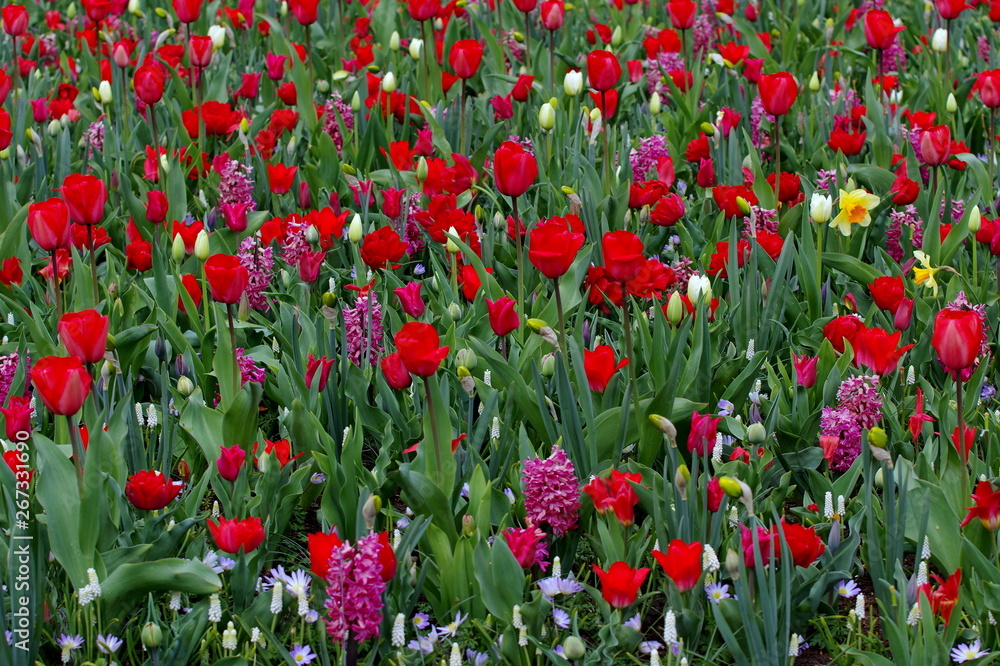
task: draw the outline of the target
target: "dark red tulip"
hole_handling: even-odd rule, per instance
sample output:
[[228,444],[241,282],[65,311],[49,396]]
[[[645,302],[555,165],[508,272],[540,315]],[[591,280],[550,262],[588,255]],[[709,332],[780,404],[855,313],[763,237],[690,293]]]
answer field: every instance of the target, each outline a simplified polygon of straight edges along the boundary
[[694,589],[702,573],[702,562],[703,544],[699,542],[687,543],[679,539],[675,539],[670,542],[666,554],[658,550],[651,551],[654,557],[664,570],[667,575],[675,584],[681,593]]
[[894,313],[905,293],[903,279],[899,276],[881,276],[867,286],[877,307],[890,313]]
[[850,343],[852,347],[856,347],[856,339],[860,330],[864,328],[864,324],[858,317],[851,315],[842,315],[833,319],[824,326],[823,331],[824,337],[828,339],[836,352],[841,353],[845,352],[845,341]]
[[526,151],[520,144],[512,141],[504,141],[494,154],[494,180],[498,191],[502,194],[512,197],[518,197],[525,193],[535,180],[538,174],[537,163],[534,156]]
[[321,392],[326,388],[330,373],[335,363],[335,359],[330,359],[324,356],[319,358],[310,353],[307,359],[307,364],[304,379],[307,388],[311,390],[316,382],[318,391]]
[[891,47],[897,39],[897,34],[906,29],[902,27],[896,27],[889,12],[882,10],[870,10],[865,14],[864,29],[866,40],[871,48],[883,50]]
[[136,95],[140,100],[149,105],[155,104],[162,99],[166,82],[166,74],[162,66],[155,62],[149,62],[136,69],[133,79],[134,87]]
[[507,295],[495,301],[485,298],[488,311],[488,315],[491,327],[496,335],[501,336],[505,335],[517,329],[520,325],[520,319],[516,310],[516,302]]
[[28,226],[32,237],[42,250],[51,252],[59,248],[68,246],[71,236],[71,229],[69,215],[69,210],[62,198],[54,197],[45,201],[33,203],[29,205],[27,220]]
[[806,388],[810,388],[816,383],[817,375],[817,365],[819,357],[800,356],[793,354],[793,362],[797,384]]
[[214,254],[204,264],[205,275],[210,287],[212,298],[220,303],[233,304],[238,303],[249,282],[249,274],[247,268],[242,265],[236,255]]
[[10,146],[13,136],[11,129],[11,120],[9,115],[6,110],[0,108],[0,151],[4,150]]
[[8,400],[8,406],[0,409],[5,421],[5,433],[8,440],[15,443],[26,441],[31,435],[31,417],[32,411],[31,400],[26,397],[11,396]]
[[291,0],[287,3],[289,8],[299,24],[305,26],[315,23],[318,19],[318,8],[319,0]]
[[79,411],[90,392],[92,381],[78,356],[61,357],[49,356],[38,360],[31,369],[31,382],[46,408],[55,415],[74,415]]
[[711,452],[715,444],[718,424],[722,421],[722,417],[714,417],[710,414],[701,414],[695,410],[692,416],[691,427],[688,438],[687,444],[689,452],[695,455],[703,456]]
[[[964,370],[973,367],[981,349],[983,333],[983,325],[979,314],[974,311],[946,308],[939,312],[935,320],[932,338],[932,344],[944,369],[958,382]],[[968,377],[961,377],[964,381]]]
[[101,179],[89,174],[72,174],[64,178],[60,192],[69,212],[70,219],[75,223],[85,225],[96,225],[103,221],[104,215],[104,209],[108,196],[106,185]]
[[216,461],[216,466],[220,475],[226,480],[231,482],[235,482],[244,463],[246,456],[246,452],[239,444],[228,447],[220,447],[220,453],[219,457]]
[[518,10],[526,14],[534,10],[537,6],[539,0],[513,0],[515,5]]
[[130,476],[125,486],[124,492],[130,503],[137,509],[151,511],[163,509],[179,494],[183,487],[183,483],[171,480],[158,471],[150,470],[142,470]]
[[893,324],[896,330],[903,331],[908,329],[911,323],[914,304],[913,299],[904,297],[900,301],[895,311]]
[[325,579],[329,570],[329,561],[333,550],[342,546],[343,542],[335,531],[328,533],[313,533],[308,535],[308,547],[310,558],[310,566],[313,573],[321,579]]
[[590,389],[599,393],[603,393],[615,372],[628,365],[629,359],[625,358],[617,362],[613,348],[608,345],[600,345],[593,351],[584,349],[584,368]]
[[765,110],[772,115],[779,116],[787,114],[791,107],[795,103],[799,90],[798,84],[792,75],[786,72],[780,72],[769,75],[761,75],[758,81],[758,91]]
[[480,42],[474,39],[464,39],[454,43],[449,54],[449,63],[457,76],[462,79],[472,78],[478,70],[482,60],[484,47]]
[[241,551],[245,553],[253,551],[263,542],[265,534],[260,518],[252,517],[241,520],[229,520],[220,516],[217,525],[211,518],[206,521],[209,532],[220,550],[234,555]]
[[435,373],[446,356],[450,348],[449,346],[439,347],[440,338],[437,331],[431,324],[416,322],[409,322],[403,326],[395,336],[394,341],[403,364],[410,373],[425,377]]
[[602,239],[602,248],[606,272],[611,279],[620,282],[628,282],[636,277],[645,266],[644,246],[640,238],[634,233],[622,230],[623,231],[607,232]]
[[396,231],[390,226],[384,226],[364,236],[361,246],[360,255],[366,265],[373,270],[383,269],[388,267],[395,268],[399,267],[398,261],[403,257],[407,250],[407,244],[403,242]]
[[381,565],[381,578],[383,582],[388,583],[395,576],[398,564],[395,553],[390,543],[388,530],[378,533],[378,537],[379,550],[378,559]]
[[604,600],[615,608],[625,608],[634,603],[638,595],[638,591],[649,572],[649,568],[632,569],[625,561],[619,561],[612,564],[606,572],[594,564],[593,568],[601,583],[601,589]]
[[61,317],[58,324],[58,331],[60,339],[70,354],[79,357],[84,363],[95,363],[103,359],[106,350],[110,319],[106,316],[101,316],[94,308],[77,312],[68,312]]
[[[304,456],[304,452],[291,456],[291,443],[286,439],[282,439],[275,441],[265,439],[265,444],[264,455],[270,456],[279,463],[279,468],[284,468],[288,463]],[[255,462],[259,469],[260,461],[256,456],[259,446],[259,442],[254,442],[254,448]]]
[[587,57],[587,70],[588,82],[591,87],[600,92],[604,92],[614,89],[621,78],[622,70],[619,60],[615,55],[602,49],[598,49],[590,52]]
[[291,189],[297,170],[296,166],[290,166],[280,164],[268,164],[267,167],[269,188],[272,193],[278,195],[287,193]]
[[403,286],[394,290],[399,300],[401,308],[406,314],[415,319],[419,318],[425,312],[426,306],[421,294],[422,282],[410,282]]
[[440,0],[408,0],[407,5],[411,18],[417,21],[425,21],[433,18],[437,16],[441,9],[441,4]]
[[403,390],[409,387],[412,383],[412,377],[403,362],[399,352],[395,352],[382,358],[380,362],[380,366],[387,383],[395,390]]

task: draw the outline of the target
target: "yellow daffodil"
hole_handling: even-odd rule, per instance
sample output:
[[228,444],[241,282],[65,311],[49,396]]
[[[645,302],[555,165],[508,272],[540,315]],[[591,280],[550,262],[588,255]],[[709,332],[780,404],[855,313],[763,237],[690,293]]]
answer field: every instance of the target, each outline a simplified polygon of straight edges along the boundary
[[915,284],[922,285],[933,290],[933,296],[937,298],[939,286],[935,277],[942,267],[935,268],[931,266],[929,256],[922,251],[914,251],[914,257],[922,267],[913,266]]
[[880,202],[880,198],[862,189],[855,189],[849,192],[840,189],[839,206],[840,210],[837,216],[830,222],[830,226],[835,229],[839,229],[844,236],[850,236],[852,225],[857,224],[863,227],[869,226],[872,220],[870,213]]

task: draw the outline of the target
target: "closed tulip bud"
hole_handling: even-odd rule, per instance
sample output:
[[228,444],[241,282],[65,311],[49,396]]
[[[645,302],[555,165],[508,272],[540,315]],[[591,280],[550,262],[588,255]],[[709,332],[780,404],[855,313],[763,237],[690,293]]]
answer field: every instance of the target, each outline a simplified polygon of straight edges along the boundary
[[380,73],[381,69],[378,65],[373,63],[373,64],[368,65],[367,70],[368,71],[375,74]]
[[443,21],[440,17],[436,17],[433,24],[435,30],[440,31],[444,29],[444,25]]
[[67,18],[71,20],[76,17],[77,11],[75,3],[71,3],[67,9],[66,14]]
[[541,374],[545,377],[550,377],[554,375],[555,365],[555,358],[554,353],[550,353],[543,356],[541,367]]
[[880,467],[877,471],[874,479],[875,483],[878,488],[884,488],[884,468]]
[[164,174],[169,174],[170,170],[170,164],[169,160],[165,154],[160,156],[160,167]]
[[767,433],[763,424],[759,422],[748,425],[746,432],[746,436],[748,441],[755,444],[759,444],[763,442],[767,439]]
[[144,647],[149,648],[156,648],[161,644],[163,637],[162,631],[158,624],[152,622],[148,622],[143,627],[141,631],[141,640]]
[[426,159],[423,157],[421,157],[417,164],[415,176],[419,182],[423,182],[427,178],[428,174],[428,165]]
[[958,109],[957,101],[953,93],[949,93],[946,102],[946,109],[948,113],[955,113]]
[[352,111],[357,112],[361,109],[361,99],[358,91],[356,90],[352,97],[351,103],[351,107]]
[[[196,237],[194,247],[194,255],[198,260],[203,262],[207,260],[210,254],[210,244],[208,235],[204,230],[200,230]],[[179,234],[175,239],[176,243],[176,238],[180,238]]]
[[740,572],[740,558],[736,551],[732,549],[729,549],[725,559],[725,564],[728,574],[734,581],[739,579]]
[[751,212],[751,207],[749,203],[745,198],[741,196],[736,196],[736,203],[740,211],[745,215],[749,215]]
[[586,647],[584,643],[579,637],[571,635],[564,640],[563,645],[564,655],[567,660],[571,660],[573,661],[582,659],[586,654]]
[[393,93],[396,89],[396,80],[394,74],[391,72],[387,72],[383,78],[381,84],[382,90],[388,93]]
[[551,131],[555,125],[555,110],[550,103],[544,103],[540,109],[538,119],[540,128],[545,131]]
[[712,298],[712,291],[710,279],[706,276],[700,275],[694,275],[689,279],[688,290],[688,298],[693,305],[702,302],[709,303]]
[[662,433],[667,436],[668,440],[673,447],[676,447],[676,439],[677,433],[676,428],[672,422],[664,416],[656,414],[651,414],[649,417],[650,422]]
[[47,132],[50,136],[54,137],[58,135],[62,128],[61,123],[57,120],[53,120],[49,122],[47,128]]
[[470,514],[464,514],[462,520],[462,534],[466,537],[473,537],[477,530],[475,518]]
[[183,396],[189,396],[194,392],[195,387],[191,379],[186,376],[181,376],[177,383],[177,389]]
[[307,229],[305,234],[305,238],[308,243],[313,244],[319,242],[320,238],[318,229],[313,225],[309,225]]
[[623,40],[623,36],[621,26],[616,26],[613,32],[611,41],[611,45],[614,47],[620,46]]
[[280,5],[279,10],[279,15],[283,18],[287,16],[289,10],[287,2],[283,1]]
[[515,31],[513,34],[513,37],[516,43],[524,43],[525,39],[523,33]]
[[349,226],[348,237],[351,242],[356,243],[360,242],[364,236],[362,221],[359,214],[355,214],[353,217]]
[[458,245],[454,241],[452,237],[458,237],[458,230],[454,227],[450,227],[447,232],[446,249],[449,253],[457,253],[459,249]]
[[733,498],[738,498],[742,496],[743,492],[740,482],[736,479],[732,477],[720,477],[719,482],[720,486],[727,495]]
[[412,39],[409,43],[409,54],[413,60],[419,60],[421,56],[421,53],[423,45],[423,41],[419,39]]
[[471,370],[476,368],[478,364],[478,357],[472,349],[468,348],[463,348],[456,353],[456,361],[459,366]]
[[208,36],[212,39],[213,45],[213,49],[216,50],[221,49],[225,43],[226,31],[225,27],[218,25],[213,25],[208,30]]
[[968,220],[968,230],[973,234],[978,232],[981,228],[981,212],[978,205],[974,206],[970,212]]
[[570,71],[565,74],[563,86],[565,94],[573,98],[581,92],[583,84],[583,74],[579,71]]
[[375,520],[381,510],[382,504],[381,498],[377,495],[370,495],[363,506],[362,513],[364,519],[368,530],[372,530],[374,527]]
[[174,236],[171,248],[171,256],[175,262],[181,262],[185,256],[185,246],[183,238],[179,235]]
[[682,496],[685,496],[687,487],[690,481],[691,475],[689,469],[685,464],[680,464],[675,471],[674,480],[675,485]]
[[250,306],[248,297],[246,293],[242,294],[238,305],[237,314],[237,318],[242,322],[247,322],[250,318]]
[[684,306],[683,301],[679,293],[675,291],[671,295],[668,301],[666,313],[666,318],[670,324],[677,326],[684,316]]
[[10,149],[8,148],[4,148],[6,149],[0,150],[0,160],[5,160],[9,159],[10,155]]
[[820,87],[820,81],[818,73],[814,71],[809,80],[808,85],[809,90],[813,92],[819,91]]
[[499,230],[503,229],[506,225],[506,220],[500,212],[496,212],[492,218],[492,222],[495,229]]
[[95,101],[96,102],[100,103],[100,92],[98,88],[96,87],[92,87],[91,90],[92,95]]
[[602,119],[602,114],[600,108],[595,108],[589,112],[589,116],[591,121],[595,123]]
[[448,307],[448,311],[449,315],[453,321],[457,321],[461,318],[462,314],[462,309],[460,305],[456,302],[452,302]]
[[942,53],[948,50],[949,35],[947,30],[943,28],[939,28],[934,31],[931,42],[932,50]]
[[330,88],[330,83],[325,79],[318,79],[315,84],[316,89],[321,93],[325,93],[329,92]]
[[113,99],[113,95],[111,85],[109,81],[102,80],[98,87],[100,100],[102,104],[110,104]]
[[654,116],[659,115],[662,109],[661,99],[658,92],[654,92],[651,96],[650,100],[649,105],[650,114]]
[[714,125],[708,122],[702,122],[700,128],[705,135],[710,137],[716,135],[716,129]]
[[875,427],[870,429],[868,435],[868,443],[872,446],[883,449],[886,448],[887,442],[887,434],[881,427]]
[[325,292],[322,296],[322,302],[325,307],[331,308],[335,306],[337,301],[337,295],[331,292]]
[[818,192],[813,192],[810,202],[810,217],[815,223],[822,224],[828,223],[832,216],[832,200],[830,196],[821,194]]

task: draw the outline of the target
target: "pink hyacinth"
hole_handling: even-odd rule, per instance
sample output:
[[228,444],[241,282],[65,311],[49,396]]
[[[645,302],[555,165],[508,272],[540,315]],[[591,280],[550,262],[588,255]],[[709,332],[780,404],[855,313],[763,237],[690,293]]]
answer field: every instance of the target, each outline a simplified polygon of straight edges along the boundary
[[382,565],[379,559],[380,545],[376,534],[372,533],[357,540],[353,546],[347,543],[332,549],[327,577],[327,600],[324,605],[328,612],[326,624],[328,633],[333,641],[343,644],[349,636],[360,642],[379,635],[383,612],[382,594],[386,586],[381,577]]
[[548,524],[556,538],[577,527],[579,507],[579,484],[574,467],[564,451],[557,447],[547,459],[535,458],[524,463],[523,474],[526,513],[528,521],[535,525]]
[[267,311],[269,307],[264,292],[269,288],[274,265],[273,256],[273,249],[269,247],[265,248],[261,247],[260,239],[252,236],[245,239],[241,242],[237,256],[241,264],[248,269],[249,277],[249,282],[245,292],[251,307],[256,310]]
[[254,185],[252,178],[252,167],[225,156],[217,156],[213,161],[213,167],[220,176],[218,204],[249,204],[248,211],[256,210],[256,204],[253,198]]
[[242,384],[253,382],[263,384],[266,378],[266,372],[264,368],[256,365],[252,357],[248,355],[245,355],[244,348],[237,348],[236,352],[236,356],[242,379]]
[[354,128],[354,114],[349,104],[343,100],[338,92],[333,92],[324,107],[323,118],[323,131],[331,137],[339,155],[341,155],[344,142],[343,135],[341,131],[341,122],[344,128],[349,134]]
[[347,343],[347,354],[350,361],[356,365],[360,366],[366,351],[369,364],[373,367],[377,365],[384,350],[382,316],[381,307],[374,291],[368,291],[366,295],[360,296],[357,300],[354,308],[345,308],[343,312]]

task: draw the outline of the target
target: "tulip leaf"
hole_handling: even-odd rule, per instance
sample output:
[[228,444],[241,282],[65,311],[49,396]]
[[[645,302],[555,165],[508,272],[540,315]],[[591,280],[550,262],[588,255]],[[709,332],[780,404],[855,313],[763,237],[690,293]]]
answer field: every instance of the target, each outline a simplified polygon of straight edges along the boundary
[[106,602],[111,603],[133,599],[154,591],[177,591],[191,595],[205,595],[215,593],[221,590],[222,582],[218,575],[201,561],[176,558],[167,558],[158,561],[122,564],[101,583],[102,597]]
[[92,566],[93,550],[84,552],[81,547],[80,533],[81,527],[81,501],[77,489],[76,474],[73,465],[51,440],[35,433],[33,439],[38,459],[38,475],[37,496],[44,509],[51,550],[77,589],[88,584],[87,569]]

